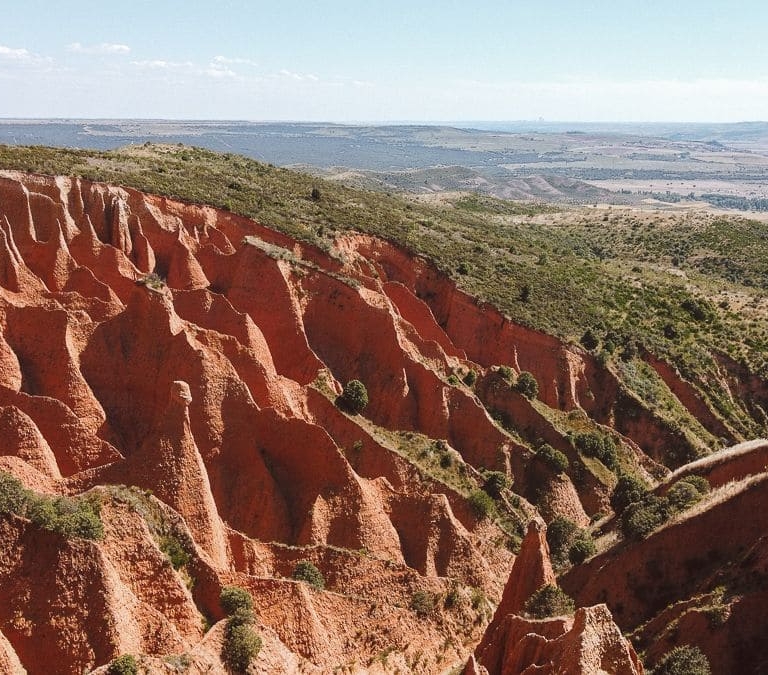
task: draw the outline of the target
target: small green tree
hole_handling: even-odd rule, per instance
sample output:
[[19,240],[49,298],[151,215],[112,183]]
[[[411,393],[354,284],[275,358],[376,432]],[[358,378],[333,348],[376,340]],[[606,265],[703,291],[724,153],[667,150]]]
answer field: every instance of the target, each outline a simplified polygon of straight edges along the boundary
[[9,473],[4,472],[0,472],[0,513],[13,513],[19,515],[25,515],[28,502],[31,495],[30,491],[26,490],[21,482]]
[[522,371],[519,375],[516,382],[515,389],[524,396],[529,399],[534,399],[538,394],[539,389],[538,384],[534,376],[529,371]]
[[546,464],[551,469],[557,473],[563,473],[568,469],[569,463],[565,454],[546,443],[537,448],[536,456]]
[[220,595],[220,603],[224,612],[228,615],[232,615],[241,610],[246,610],[251,611],[253,608],[253,599],[250,593],[245,589],[235,586],[226,586],[222,588]]
[[576,535],[568,551],[568,558],[571,563],[575,565],[580,564],[585,560],[595,554],[596,550],[596,546],[590,534],[585,530],[580,530]]
[[671,506],[674,511],[681,511],[686,509],[700,501],[703,496],[693,484],[684,481],[680,481],[671,487],[667,493],[667,498]]
[[478,489],[471,491],[468,500],[469,504],[476,517],[481,520],[488,518],[494,511],[495,507],[493,500],[485,491]]
[[499,471],[490,471],[485,474],[485,483],[483,487],[483,490],[495,499],[500,498],[502,491],[510,487],[510,481],[506,474]]
[[354,379],[347,383],[344,387],[341,399],[346,408],[354,414],[359,414],[365,409],[369,402],[368,392],[364,384],[360,380]]
[[100,517],[101,506],[97,496],[91,497],[80,497],[76,499],[61,497],[54,499],[54,507],[58,515],[56,523],[53,529],[68,538],[101,539],[104,533],[103,524]]
[[174,535],[165,535],[160,537],[159,544],[160,550],[164,553],[171,563],[174,569],[178,570],[184,567],[190,563],[192,558],[183,545],[179,538]]
[[607,468],[612,469],[618,467],[618,451],[613,438],[607,435],[596,432],[578,433],[574,438],[573,441],[577,449],[585,455],[599,459]]
[[245,672],[262,647],[262,641],[259,635],[253,630],[249,624],[235,621],[229,621],[225,630],[225,636],[222,648],[222,657],[227,666],[237,672]]
[[581,344],[588,350],[591,351],[595,349],[599,346],[599,339],[597,335],[592,328],[588,328],[582,336],[580,340]]
[[293,573],[293,579],[304,582],[318,590],[323,590],[325,586],[325,581],[323,576],[319,569],[314,564],[307,560],[302,560],[297,563]]
[[137,675],[138,671],[138,665],[135,657],[129,654],[122,655],[114,659],[107,668],[107,675]]
[[30,518],[35,525],[44,529],[56,532],[68,538],[101,539],[104,531],[100,515],[101,504],[98,495],[86,495],[75,497],[53,497],[38,494],[25,488],[22,483],[8,473],[0,471],[0,513],[13,513],[20,516]]
[[663,656],[659,661],[656,667],[652,672],[653,675],[711,675],[711,668],[708,660],[705,654],[696,646],[684,645],[675,648]]
[[616,485],[611,495],[610,500],[611,506],[616,514],[619,515],[631,504],[640,501],[648,493],[648,489],[643,481],[631,474],[622,473],[619,477]]
[[552,558],[554,563],[559,566],[565,565],[570,547],[578,529],[576,523],[564,516],[558,514],[547,527],[546,536]]
[[228,616],[221,652],[222,661],[234,672],[245,672],[254,658],[258,655],[262,645],[261,637],[251,628],[255,620],[253,609],[253,599],[249,592],[239,587],[233,586],[224,586],[220,594],[220,604]]
[[551,584],[541,588],[533,594],[525,604],[525,611],[534,618],[538,619],[542,619],[554,616],[559,616],[572,613],[575,608],[575,602],[556,585]]
[[666,522],[670,514],[670,505],[667,499],[649,493],[640,501],[630,504],[625,510],[622,516],[620,525],[622,533],[627,539],[641,539],[646,537],[654,530]]
[[686,483],[694,486],[699,493],[703,495],[709,492],[711,488],[709,481],[704,477],[696,475],[690,475],[680,479],[679,483]]

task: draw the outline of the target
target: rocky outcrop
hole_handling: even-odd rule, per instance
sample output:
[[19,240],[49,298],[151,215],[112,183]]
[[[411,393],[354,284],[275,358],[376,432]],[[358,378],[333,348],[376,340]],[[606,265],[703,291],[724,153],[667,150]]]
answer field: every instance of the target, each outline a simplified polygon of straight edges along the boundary
[[610,611],[604,604],[576,610],[575,616],[538,620],[524,617],[526,602],[539,588],[557,583],[550,562],[544,527],[536,521],[532,521],[511,572],[502,599],[484,636],[464,670],[464,675],[478,674],[503,675],[543,673],[609,674],[618,675],[643,673],[643,667],[633,648],[613,621]]
[[[510,675],[517,674],[522,675],[567,673],[577,675],[636,675],[644,672],[643,666],[634,650],[613,621],[609,610],[604,604],[587,608],[579,608],[572,618],[560,618],[537,621],[509,614],[495,632],[497,639],[503,640],[503,650],[496,668],[483,668],[489,674]],[[474,671],[466,668],[465,675]],[[476,672],[483,672],[474,666]]]

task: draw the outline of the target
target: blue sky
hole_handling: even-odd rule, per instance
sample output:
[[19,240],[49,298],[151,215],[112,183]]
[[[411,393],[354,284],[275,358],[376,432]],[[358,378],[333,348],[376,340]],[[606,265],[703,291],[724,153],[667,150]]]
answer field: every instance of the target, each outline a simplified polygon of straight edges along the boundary
[[29,0],[5,4],[0,23],[0,117],[153,118],[349,121],[437,121],[537,119],[577,121],[738,121],[768,118],[768,5],[765,1],[655,0],[633,1],[519,1],[386,0],[316,2],[223,0],[218,2],[70,0],[63,3]]

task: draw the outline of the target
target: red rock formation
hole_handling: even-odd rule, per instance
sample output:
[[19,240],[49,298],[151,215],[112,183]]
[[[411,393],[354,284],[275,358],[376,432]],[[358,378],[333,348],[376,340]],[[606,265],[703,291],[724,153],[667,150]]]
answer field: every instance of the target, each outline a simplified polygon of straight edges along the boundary
[[763,474],[730,486],[725,486],[706,509],[696,508],[641,541],[624,543],[607,551],[572,569],[561,578],[560,584],[581,606],[605,601],[611,608],[616,621],[625,631],[637,627],[677,600],[697,594],[715,573],[750,547],[766,533],[768,517],[763,506],[768,488],[768,476]]
[[550,584],[557,584],[550,560],[545,527],[537,521],[531,521],[517,557],[511,571],[501,600],[481,642],[474,653],[482,665],[492,673],[502,672],[500,670],[506,639],[502,637],[503,633],[501,626],[505,623],[508,616],[521,614],[528,599],[539,589]]
[[[82,180],[4,173],[0,178],[0,467],[31,488],[53,495],[99,494],[105,528],[104,540],[66,539],[15,515],[0,514],[0,670],[46,674],[53,662],[62,674],[100,667],[120,653],[134,653],[149,670],[162,668],[162,655],[189,656],[191,672],[222,672],[220,588],[235,583],[252,591],[264,646],[253,668],[266,672],[385,671],[442,672],[464,662],[482,636],[483,620],[470,587],[497,599],[513,557],[503,544],[508,538],[493,521],[480,521],[466,498],[483,468],[503,471],[524,494],[533,452],[527,444],[542,440],[573,454],[551,417],[514,392],[492,390],[495,364],[535,373],[544,403],[564,411],[578,408],[629,435],[639,463],[650,463],[643,450],[661,458],[676,434],[619,388],[618,379],[581,350],[516,324],[465,294],[426,261],[371,237],[341,237],[334,257],[232,213]],[[530,529],[476,663],[540,669],[559,663],[568,672],[616,671],[633,660],[603,608],[580,610],[575,619],[535,623],[517,616],[530,594],[553,579],[542,529]],[[580,521],[600,508],[604,493],[586,477],[575,491],[568,479],[543,503]],[[371,401],[361,416],[344,413],[333,401],[350,378],[364,381]],[[325,592],[290,579],[298,561],[311,559],[326,577]],[[435,601],[432,613],[417,615],[410,607],[418,591]],[[474,387],[456,384],[451,374],[472,369],[480,375]],[[175,570],[168,559],[169,537],[185,548]],[[508,434],[488,413],[506,413],[519,435]],[[437,446],[449,461],[447,469],[429,461]],[[653,612],[630,601],[624,614]],[[202,618],[219,622],[203,636]],[[540,637],[516,638],[522,630]]]
[[0,671],[9,675],[26,675],[27,671],[23,667],[11,645],[2,633],[0,633]]
[[[485,669],[491,675],[522,675],[567,673],[577,675],[635,675],[644,673],[643,666],[634,650],[613,621],[609,610],[605,605],[577,609],[573,618],[560,618],[536,621],[509,614],[497,632],[497,637],[503,636],[504,651],[497,669]],[[464,669],[465,674],[473,671]]]
[[550,562],[544,527],[536,521],[532,521],[511,572],[502,599],[482,640],[464,670],[464,674],[517,675],[539,673],[571,673],[589,675],[600,673],[619,675],[642,673],[643,667],[630,643],[623,637],[605,605],[577,609],[574,617],[561,617],[543,620],[525,618],[521,615],[529,598],[541,587],[557,583]]

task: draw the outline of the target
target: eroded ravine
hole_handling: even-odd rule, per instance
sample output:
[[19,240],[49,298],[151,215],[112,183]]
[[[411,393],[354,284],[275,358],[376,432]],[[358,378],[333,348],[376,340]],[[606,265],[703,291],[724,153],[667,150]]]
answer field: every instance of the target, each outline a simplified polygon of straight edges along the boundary
[[[648,468],[677,437],[674,430],[621,389],[615,374],[582,350],[514,323],[461,291],[429,264],[386,242],[356,234],[339,238],[330,255],[230,213],[73,178],[53,178],[6,172],[0,178],[0,467],[32,489],[49,494],[95,493],[104,505],[105,539],[95,542],[69,541],[14,516],[0,518],[0,658],[36,673],[54,660],[64,672],[81,673],[126,652],[154,656],[187,653],[197,669],[217,668],[221,624],[205,634],[200,625],[223,618],[217,599],[220,586],[233,583],[251,590],[265,643],[258,662],[270,672],[376,668],[436,672],[464,662],[482,636],[488,609],[480,597],[499,599],[514,559],[500,526],[473,513],[466,486],[484,469],[506,472],[516,492],[531,496],[537,477],[532,448],[542,438],[580,462],[555,420],[558,413],[583,412],[593,426],[616,433],[629,462]],[[564,474],[547,508],[584,522],[607,504],[607,488],[588,475],[576,485]],[[363,416],[348,415],[333,402],[351,378],[364,382],[371,400]],[[530,371],[539,384],[539,403],[502,386],[496,366]],[[456,588],[455,604],[423,618],[409,608],[418,591],[443,597]],[[171,523],[191,559],[176,571],[159,549]],[[289,579],[302,559],[311,560],[326,576],[324,593]],[[446,484],[417,465],[435,452],[444,452],[457,483]],[[518,527],[536,511],[522,499]],[[478,383],[467,387],[458,379],[473,370]]]

